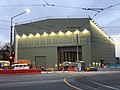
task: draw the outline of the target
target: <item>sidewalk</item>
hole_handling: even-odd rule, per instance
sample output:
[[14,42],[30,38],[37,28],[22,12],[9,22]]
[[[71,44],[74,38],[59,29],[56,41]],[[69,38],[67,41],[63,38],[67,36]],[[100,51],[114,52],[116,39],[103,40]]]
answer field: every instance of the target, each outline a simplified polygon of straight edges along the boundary
[[70,72],[75,73],[74,71],[49,71],[45,72],[47,71],[42,71],[41,74],[48,74],[52,73],[50,74],[55,73],[72,73]]

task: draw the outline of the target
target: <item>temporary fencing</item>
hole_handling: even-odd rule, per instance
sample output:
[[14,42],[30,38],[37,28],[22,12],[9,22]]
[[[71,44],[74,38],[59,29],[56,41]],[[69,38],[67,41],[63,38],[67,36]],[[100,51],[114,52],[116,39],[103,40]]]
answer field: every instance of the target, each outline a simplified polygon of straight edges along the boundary
[[41,74],[41,69],[40,68],[37,68],[33,69],[29,69],[15,70],[8,69],[2,70],[0,70],[0,75],[10,75],[23,74]]
[[71,71],[76,71],[74,67],[68,67],[68,72]]

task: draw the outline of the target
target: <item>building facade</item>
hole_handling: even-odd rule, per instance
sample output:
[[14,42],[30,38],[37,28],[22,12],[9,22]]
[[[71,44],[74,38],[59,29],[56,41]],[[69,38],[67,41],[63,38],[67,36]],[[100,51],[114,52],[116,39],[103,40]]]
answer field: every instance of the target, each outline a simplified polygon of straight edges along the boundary
[[60,64],[66,61],[73,62],[77,62],[77,57],[79,60],[84,62],[86,67],[95,66],[95,67],[99,67],[101,63],[107,64],[110,63],[114,63],[115,61],[115,45],[112,39],[108,36],[105,33],[95,22],[95,21],[90,18],[61,18],[53,19],[49,18],[51,19],[47,19],[39,21],[29,23],[21,24],[16,25],[15,28],[17,34],[16,35],[16,58],[19,59],[26,59],[31,60],[33,65],[35,66],[52,67],[58,66]]

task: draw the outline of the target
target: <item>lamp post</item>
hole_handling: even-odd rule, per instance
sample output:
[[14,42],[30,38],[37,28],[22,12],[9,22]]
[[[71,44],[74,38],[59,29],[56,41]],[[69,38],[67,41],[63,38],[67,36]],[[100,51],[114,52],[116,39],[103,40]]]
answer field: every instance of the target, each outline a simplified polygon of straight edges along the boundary
[[[19,16],[25,13],[29,13],[30,11],[31,10],[27,9],[25,11],[18,14],[12,17],[11,16],[10,22],[11,26],[10,27],[10,55],[11,57],[11,53],[14,49],[12,48],[15,47],[15,30],[13,30],[13,20],[14,18]],[[14,44],[13,41],[13,32],[14,34]]]
[[76,44],[77,48],[77,67],[79,71],[79,54],[78,41],[78,32],[76,35],[76,42],[77,46]]

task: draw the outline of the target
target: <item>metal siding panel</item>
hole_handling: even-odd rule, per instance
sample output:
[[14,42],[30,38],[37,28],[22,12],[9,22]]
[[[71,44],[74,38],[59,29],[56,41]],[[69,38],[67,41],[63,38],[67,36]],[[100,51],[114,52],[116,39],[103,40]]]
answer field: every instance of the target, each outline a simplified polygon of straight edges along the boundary
[[46,56],[36,56],[35,59],[35,64],[38,68],[39,66],[42,67],[46,67]]

